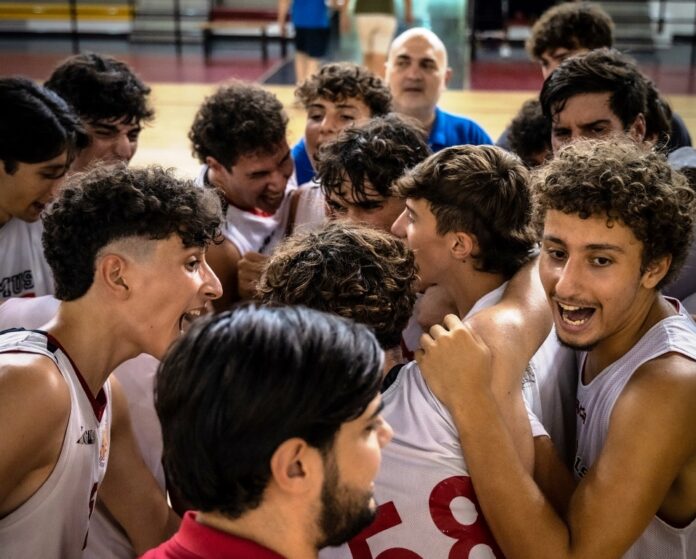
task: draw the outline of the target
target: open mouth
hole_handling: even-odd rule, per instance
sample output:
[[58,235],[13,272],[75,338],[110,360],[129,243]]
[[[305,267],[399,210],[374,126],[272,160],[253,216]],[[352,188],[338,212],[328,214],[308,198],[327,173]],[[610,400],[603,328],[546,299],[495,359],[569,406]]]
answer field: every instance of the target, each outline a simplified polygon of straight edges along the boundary
[[182,334],[189,330],[193,322],[199,318],[205,312],[205,308],[199,308],[188,311],[181,315],[179,322],[179,329]]
[[569,305],[558,302],[557,303],[562,321],[572,326],[581,326],[587,322],[591,318],[595,311],[595,309],[590,307],[584,307]]

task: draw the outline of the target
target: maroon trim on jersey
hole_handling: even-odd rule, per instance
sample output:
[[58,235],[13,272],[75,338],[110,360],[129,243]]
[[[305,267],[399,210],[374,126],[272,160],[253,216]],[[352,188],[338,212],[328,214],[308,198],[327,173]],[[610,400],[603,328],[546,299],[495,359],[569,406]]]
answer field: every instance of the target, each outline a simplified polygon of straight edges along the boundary
[[101,422],[107,403],[106,394],[102,386],[95,399],[87,383],[75,363],[67,352],[57,339],[47,332],[44,332],[50,343],[54,345],[63,352],[70,362],[84,392],[88,399],[98,421]]

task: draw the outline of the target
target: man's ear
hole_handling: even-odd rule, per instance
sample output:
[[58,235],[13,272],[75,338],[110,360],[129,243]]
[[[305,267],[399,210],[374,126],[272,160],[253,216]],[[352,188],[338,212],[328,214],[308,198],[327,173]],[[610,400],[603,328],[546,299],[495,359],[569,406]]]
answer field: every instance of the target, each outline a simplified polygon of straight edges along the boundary
[[654,289],[657,285],[665,276],[669,271],[672,260],[672,255],[666,255],[656,259],[649,263],[642,275],[641,282],[642,286],[648,289]]
[[451,78],[452,74],[452,68],[448,66],[445,72],[444,80],[444,84],[446,88],[447,87]]
[[226,167],[215,158],[211,156],[206,156],[205,161],[206,165],[211,169],[216,172],[224,171],[228,171]]
[[464,232],[451,232],[449,241],[450,245],[450,252],[454,258],[463,262],[470,256],[475,249],[477,244],[474,236]]
[[654,142],[658,140],[658,138],[646,138],[646,134],[647,128],[646,121],[644,115],[640,112],[629,129],[628,133],[631,138],[635,141],[639,143],[645,140],[648,140]]
[[278,446],[271,458],[271,474],[276,484],[280,489],[293,493],[304,492],[314,484],[321,470],[323,476],[323,460],[319,450],[310,446],[303,439],[295,437],[287,440]]
[[101,284],[115,296],[122,299],[130,297],[130,288],[126,279],[128,263],[123,257],[117,254],[111,253],[99,258],[98,257],[95,267],[95,279],[99,278]]

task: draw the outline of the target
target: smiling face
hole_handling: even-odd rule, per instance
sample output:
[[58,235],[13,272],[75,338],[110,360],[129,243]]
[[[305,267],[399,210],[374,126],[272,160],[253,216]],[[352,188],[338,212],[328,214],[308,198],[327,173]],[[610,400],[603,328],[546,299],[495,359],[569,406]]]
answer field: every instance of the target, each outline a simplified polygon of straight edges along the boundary
[[125,252],[129,265],[124,280],[130,292],[129,307],[126,312],[129,321],[128,330],[136,336],[134,343],[138,345],[141,351],[161,359],[173,341],[178,338],[192,320],[207,312],[207,303],[221,296],[222,290],[219,280],[206,262],[204,249],[200,247],[186,248],[178,235],[173,235],[163,240],[152,240],[134,239],[125,241],[138,243],[143,248]]
[[638,142],[643,141],[645,134],[645,121],[642,114],[626,129],[620,119],[612,110],[610,106],[611,92],[578,94],[568,98],[562,110],[553,116],[551,140],[553,150],[555,154],[562,146],[581,138],[592,139],[605,138],[614,135],[628,135]]
[[250,211],[256,209],[271,214],[275,213],[283,201],[288,181],[293,171],[293,165],[287,141],[285,139],[269,153],[264,152],[241,155],[234,164],[228,169],[208,157],[212,173],[210,178],[215,186],[219,188],[230,203],[241,209]]
[[38,163],[25,163],[17,162],[13,173],[8,173],[5,167],[4,162],[0,161],[0,225],[5,223],[13,217],[29,222],[37,221],[44,207],[50,202],[61,183],[67,169],[67,151],[50,160]]
[[394,107],[398,112],[421,119],[427,116],[432,115],[442,92],[446,89],[446,84],[450,77],[451,71],[447,66],[446,54],[444,50],[432,44],[425,36],[416,35],[392,47],[386,67],[386,81],[393,95]]
[[370,108],[359,98],[349,98],[338,100],[334,102],[324,98],[317,98],[307,106],[307,118],[305,130],[305,139],[307,152],[311,162],[315,162],[315,155],[322,144],[334,139],[338,136],[339,132],[348,127],[359,126],[368,122],[372,116]]
[[606,215],[595,215],[583,220],[576,214],[566,214],[556,210],[550,210],[546,213],[539,269],[541,280],[551,306],[557,334],[561,342],[576,349],[590,350],[601,345],[605,347],[622,347],[632,340],[656,294],[655,286],[664,273],[657,278],[648,270],[641,272],[643,245],[628,227],[620,222],[614,222],[608,227]]
[[88,122],[84,125],[90,137],[90,144],[78,154],[73,165],[73,170],[79,171],[96,161],[111,163],[122,161],[128,163],[136,153],[140,133],[142,128],[139,122],[129,121],[122,119],[113,119]]
[[374,520],[377,508],[373,495],[374,491],[374,480],[378,472],[381,461],[381,450],[392,439],[393,431],[380,414],[382,406],[378,395],[367,407],[361,416],[356,419],[343,424],[335,437],[333,446],[325,458],[324,479],[321,494],[321,507],[318,520],[318,526],[320,535],[317,548],[342,544],[356,535]]
[[362,223],[389,233],[394,222],[404,209],[404,201],[397,197],[382,197],[367,181],[364,187],[365,199],[355,199],[350,181],[346,180],[340,192],[331,192],[326,201],[329,219],[345,219],[353,223]]

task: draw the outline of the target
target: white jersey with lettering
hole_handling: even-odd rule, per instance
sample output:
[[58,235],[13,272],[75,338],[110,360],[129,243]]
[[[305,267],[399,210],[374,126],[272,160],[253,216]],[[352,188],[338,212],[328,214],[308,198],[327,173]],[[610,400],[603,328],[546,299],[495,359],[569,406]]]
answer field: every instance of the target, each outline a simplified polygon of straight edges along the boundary
[[[163,445],[160,425],[154,406],[154,380],[159,361],[148,355],[142,354],[121,364],[113,373],[120,383],[127,400],[133,430],[145,463],[153,474],[163,492],[165,491],[165,479],[162,462],[162,453]],[[112,559],[131,559],[136,557],[136,553],[124,532],[104,509],[98,501],[90,521],[90,535],[82,559],[97,559],[105,557]],[[36,298],[8,300],[0,306],[0,330],[18,327],[29,329],[36,329],[44,325],[55,316],[60,302],[50,295]]]
[[18,329],[0,333],[0,353],[19,352],[44,355],[53,361],[65,380],[70,391],[71,409],[59,458],[47,480],[24,504],[0,520],[0,555],[5,559],[22,559],[37,557],[44,559],[80,558],[87,541],[89,521],[95,502],[97,490],[105,474],[109,453],[111,414],[111,395],[109,383],[105,383],[96,400],[87,390],[85,382],[57,341],[45,332]]
[[44,226],[40,220],[31,223],[23,221],[17,218],[13,218],[0,227],[0,302],[13,297],[26,297],[46,295],[54,292],[52,273],[44,257],[41,239]]
[[[321,550],[320,558],[325,559],[371,559],[388,550],[396,557],[407,559],[490,558],[502,556],[481,513],[463,455],[456,426],[449,412],[432,393],[425,382],[416,363],[412,362],[403,367],[393,383],[382,395],[384,405],[383,416],[394,429],[393,441],[382,450],[382,464],[375,482],[375,499],[380,504],[376,521],[345,546]],[[499,302],[506,284],[479,299],[467,317]],[[550,379],[539,363],[535,368],[536,375],[529,378],[529,383]],[[527,406],[534,408],[536,401]]]
[[[288,186],[285,191],[284,199],[276,212],[271,215],[243,210],[228,203],[222,230],[223,236],[235,245],[242,256],[249,252],[257,252],[263,254],[271,254],[276,245],[285,237],[288,225],[291,194],[294,189]],[[203,165],[195,182],[198,187],[213,187],[207,182],[208,165]]]
[[[696,325],[677,300],[666,298],[678,309],[679,314],[668,317],[655,324],[627,353],[606,368],[588,384],[584,384],[580,377],[577,387],[577,451],[574,467],[574,473],[577,479],[582,478],[599,457],[604,446],[614,406],[635,371],[647,362],[667,353],[678,353],[696,361]],[[696,557],[696,519],[684,528],[674,528],[655,516],[641,536],[625,554],[623,559],[682,559]],[[584,365],[587,354],[582,353],[579,360],[580,371]]]

